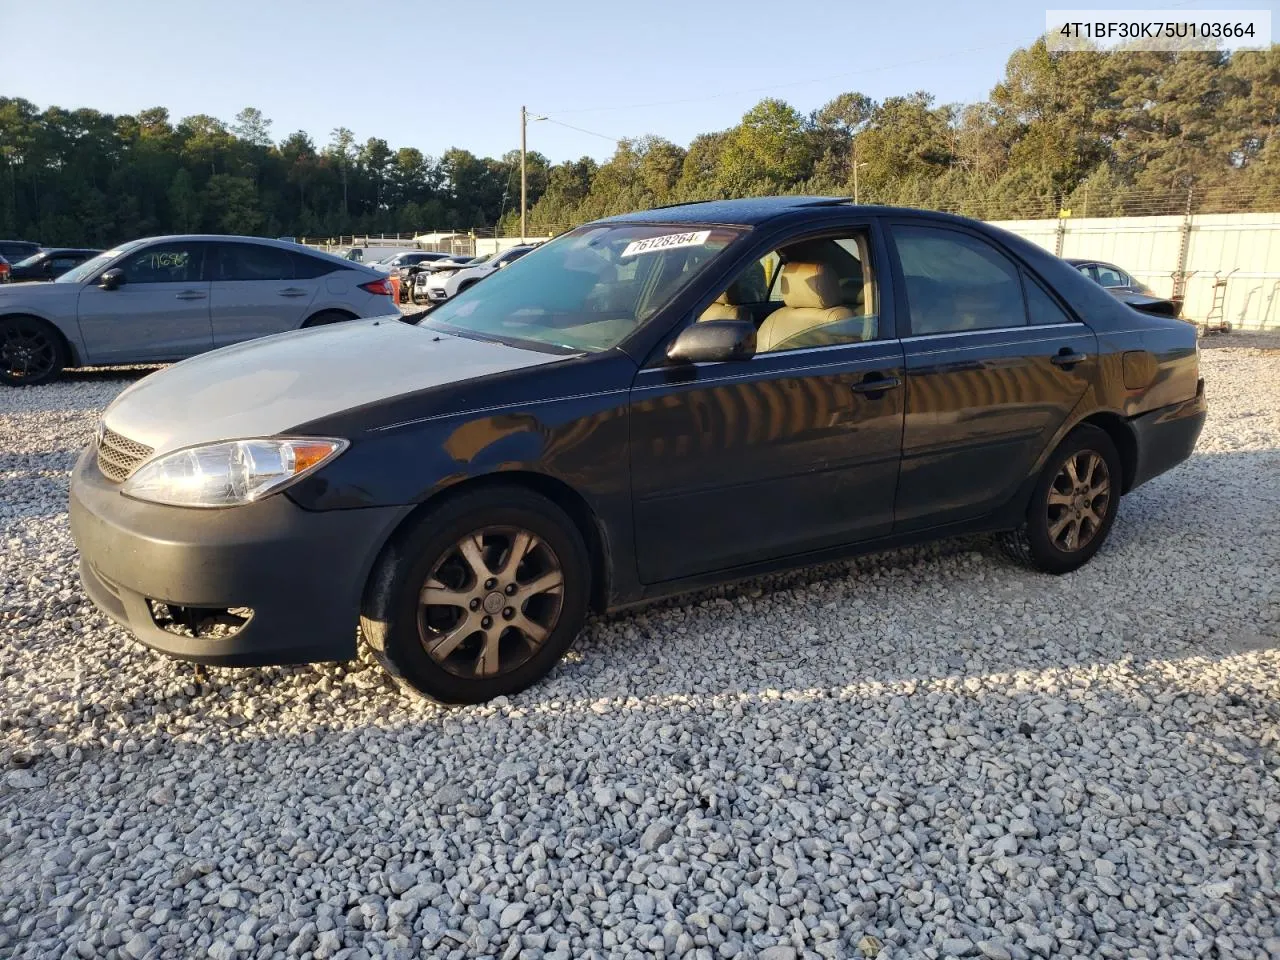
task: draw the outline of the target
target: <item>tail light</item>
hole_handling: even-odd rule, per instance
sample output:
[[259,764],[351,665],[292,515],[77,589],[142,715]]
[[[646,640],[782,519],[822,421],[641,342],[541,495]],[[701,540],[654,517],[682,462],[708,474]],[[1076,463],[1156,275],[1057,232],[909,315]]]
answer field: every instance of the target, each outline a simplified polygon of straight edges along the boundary
[[389,278],[380,278],[359,285],[361,289],[373,295],[392,296],[393,292],[391,283]]
[[6,262],[0,260],[0,282],[7,282],[10,278],[10,265]]

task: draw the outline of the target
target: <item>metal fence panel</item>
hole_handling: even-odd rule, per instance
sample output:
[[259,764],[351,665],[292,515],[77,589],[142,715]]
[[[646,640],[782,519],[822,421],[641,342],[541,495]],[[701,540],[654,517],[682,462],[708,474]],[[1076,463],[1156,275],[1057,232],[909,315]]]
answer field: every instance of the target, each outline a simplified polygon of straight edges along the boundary
[[1183,317],[1203,322],[1212,310],[1215,279],[1227,279],[1221,318],[1239,328],[1268,329],[1280,326],[1280,213],[1195,214],[1197,215],[1043,220],[992,221],[996,225],[1064,257],[1104,260],[1122,267],[1164,297],[1174,294],[1183,242],[1186,246]]

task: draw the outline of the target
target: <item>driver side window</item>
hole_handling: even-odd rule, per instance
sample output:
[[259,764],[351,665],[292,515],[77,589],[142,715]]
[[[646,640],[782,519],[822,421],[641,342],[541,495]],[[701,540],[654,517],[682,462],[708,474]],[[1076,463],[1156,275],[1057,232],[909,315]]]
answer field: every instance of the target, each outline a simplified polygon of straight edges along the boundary
[[120,265],[124,272],[124,279],[130,285],[153,283],[190,283],[199,281],[202,275],[204,244],[175,242],[149,246],[126,257]]
[[757,326],[757,354],[870,341],[878,337],[878,294],[870,256],[869,236],[860,230],[841,236],[820,237],[793,242],[773,251],[745,269],[698,318],[699,322],[718,319],[749,320]]

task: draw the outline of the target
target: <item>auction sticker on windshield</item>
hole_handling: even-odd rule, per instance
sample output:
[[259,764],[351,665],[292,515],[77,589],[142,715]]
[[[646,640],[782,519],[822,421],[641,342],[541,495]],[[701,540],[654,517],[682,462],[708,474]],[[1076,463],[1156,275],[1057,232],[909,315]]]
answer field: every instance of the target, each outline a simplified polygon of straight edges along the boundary
[[624,258],[644,253],[681,247],[705,245],[710,236],[711,230],[700,231],[666,235],[634,241],[628,244],[622,252],[620,256]]

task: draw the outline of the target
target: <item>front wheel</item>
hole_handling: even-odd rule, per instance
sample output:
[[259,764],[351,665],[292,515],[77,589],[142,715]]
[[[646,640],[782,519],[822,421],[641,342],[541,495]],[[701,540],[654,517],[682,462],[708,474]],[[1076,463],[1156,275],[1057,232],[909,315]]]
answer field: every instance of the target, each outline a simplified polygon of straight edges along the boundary
[[1102,547],[1116,516],[1121,492],[1122,468],[1116,447],[1106,431],[1085,424],[1068,435],[1046,464],[1031,499],[1024,526],[1006,536],[1006,546],[1011,554],[1048,573],[1063,574],[1076,569],[1088,561]]
[[362,633],[389,674],[415,691],[445,703],[477,703],[522,690],[548,673],[567,651],[585,619],[590,591],[590,568],[587,550],[575,525],[554,503],[532,492],[509,486],[465,493],[429,513],[389,546],[369,584],[361,619]]
[[52,381],[59,376],[67,360],[62,340],[58,334],[48,323],[35,317],[12,316],[0,319],[0,383],[15,386],[32,386]]

